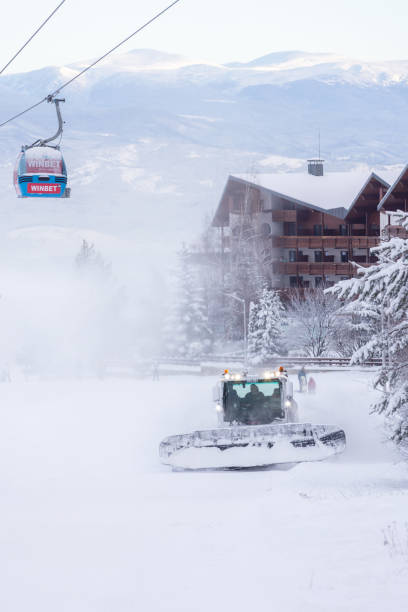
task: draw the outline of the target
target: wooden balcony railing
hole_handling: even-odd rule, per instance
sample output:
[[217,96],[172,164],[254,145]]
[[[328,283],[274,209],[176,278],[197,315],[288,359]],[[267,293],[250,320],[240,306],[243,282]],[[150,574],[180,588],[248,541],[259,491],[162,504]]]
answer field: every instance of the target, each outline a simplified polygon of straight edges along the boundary
[[325,262],[315,263],[293,262],[275,262],[273,265],[273,270],[275,274],[291,275],[295,276],[308,275],[322,276],[331,275],[351,276],[355,274],[355,267],[350,263],[333,263]]
[[386,225],[382,231],[382,236],[387,239],[389,239],[395,237],[400,237],[404,239],[408,239],[408,231],[403,227],[399,225]]
[[272,236],[272,246],[279,248],[302,248],[319,249],[324,250],[330,248],[349,250],[352,248],[370,248],[376,246],[380,243],[380,238],[373,236],[354,237],[344,236],[316,236],[311,237],[301,236]]

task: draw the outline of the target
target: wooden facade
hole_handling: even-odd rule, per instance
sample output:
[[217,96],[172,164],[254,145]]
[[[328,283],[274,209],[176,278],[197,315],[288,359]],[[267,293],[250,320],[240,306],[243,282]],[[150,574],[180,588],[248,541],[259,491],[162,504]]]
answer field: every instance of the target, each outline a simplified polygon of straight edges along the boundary
[[[249,227],[248,237],[256,242],[259,253],[265,255],[265,265],[269,266],[274,286],[281,289],[293,287],[313,288],[322,284],[328,285],[356,274],[357,265],[366,266],[374,262],[376,257],[369,250],[378,244],[391,225],[389,220],[384,224],[384,215],[380,204],[388,193],[388,199],[392,199],[390,185],[376,174],[372,173],[362,183],[359,191],[351,202],[345,201],[340,208],[322,208],[239,177],[229,177],[212,224],[221,229],[224,261],[228,260],[241,243],[236,237],[242,234],[242,226]],[[398,183],[398,193],[394,200],[399,202],[408,197],[408,166],[405,174]],[[315,182],[323,179],[312,177]]]

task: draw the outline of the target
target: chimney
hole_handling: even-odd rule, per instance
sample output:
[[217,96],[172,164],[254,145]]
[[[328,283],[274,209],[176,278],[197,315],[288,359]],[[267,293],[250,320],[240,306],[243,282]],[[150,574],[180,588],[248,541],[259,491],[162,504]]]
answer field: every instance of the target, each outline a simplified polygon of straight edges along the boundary
[[308,162],[308,173],[314,176],[323,176],[324,173],[323,168],[324,159],[309,159]]

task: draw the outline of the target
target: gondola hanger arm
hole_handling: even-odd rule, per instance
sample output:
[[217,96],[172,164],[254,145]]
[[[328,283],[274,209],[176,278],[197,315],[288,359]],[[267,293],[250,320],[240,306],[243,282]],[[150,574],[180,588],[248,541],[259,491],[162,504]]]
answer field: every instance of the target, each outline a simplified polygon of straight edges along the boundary
[[35,146],[44,146],[60,137],[62,135],[64,122],[62,118],[60,107],[60,103],[65,102],[65,98],[57,98],[52,95],[48,95],[46,99],[47,102],[54,103],[56,110],[58,122],[58,128],[56,133],[52,136],[48,138],[44,139],[40,139],[36,141],[31,145],[25,148],[31,148]]

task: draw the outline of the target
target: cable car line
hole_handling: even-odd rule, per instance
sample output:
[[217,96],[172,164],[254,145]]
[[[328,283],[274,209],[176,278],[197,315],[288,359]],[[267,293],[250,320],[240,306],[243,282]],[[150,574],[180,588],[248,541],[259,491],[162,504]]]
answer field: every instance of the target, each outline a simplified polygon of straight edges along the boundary
[[156,20],[169,10],[175,5],[182,0],[174,0],[174,1],[146,22],[135,31],[124,39],[103,55],[64,84],[61,86],[51,94],[52,97],[60,93],[62,89],[66,87],[112,53]]
[[65,88],[112,53],[140,32],[151,24],[174,6],[182,0],[175,0],[146,22],[135,31],[120,42],[72,78],[60,86],[60,87],[50,94],[46,96],[35,104],[17,114],[0,124],[0,128],[28,112],[32,110],[46,101],[49,101],[61,92]]
[[5,71],[18,56],[31,41],[41,30],[59,9],[65,2],[67,0],[62,0],[59,4],[51,13],[41,24],[37,29],[24,44],[14,55],[6,64],[0,71],[0,75]]
[[47,100],[47,96],[41,100],[33,105],[10,118],[4,122],[0,124],[0,128],[7,124],[16,119],[27,113],[40,105]]
[[45,139],[39,139],[30,145],[23,145],[15,165],[13,176],[13,180],[17,195],[21,198],[69,198],[72,190],[67,186],[68,178],[66,165],[58,144],[54,145],[50,143],[62,136],[63,128],[63,122],[59,106],[60,102],[65,102],[65,99],[57,97],[61,91],[148,26],[182,0],[173,0],[168,6],[155,15],[136,30],[92,63],[51,93],[33,105],[0,124],[1,127],[30,111],[46,101],[55,104],[58,121],[58,129],[54,135]]

